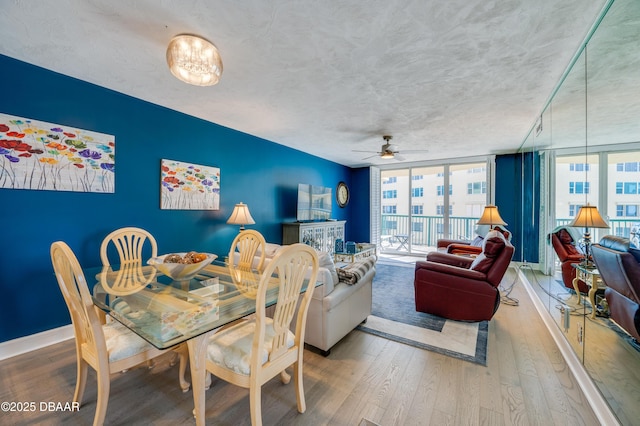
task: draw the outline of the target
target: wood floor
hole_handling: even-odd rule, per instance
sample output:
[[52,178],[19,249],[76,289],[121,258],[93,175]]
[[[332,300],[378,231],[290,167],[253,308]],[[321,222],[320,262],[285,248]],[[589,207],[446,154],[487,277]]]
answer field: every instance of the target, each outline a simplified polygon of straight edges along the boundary
[[[305,414],[297,413],[293,383],[284,386],[277,378],[263,386],[263,421],[265,425],[358,425],[362,424],[395,425],[598,425],[597,420],[522,285],[517,284],[510,296],[520,300],[519,306],[502,305],[489,325],[488,359],[486,367],[397,343],[355,330],[335,346],[327,358],[306,350],[304,370],[307,409]],[[90,374],[83,405],[78,412],[53,412],[40,409],[40,402],[71,402],[75,384],[75,355],[73,342],[70,340],[0,362],[0,401],[36,402],[36,412],[0,412],[0,424],[25,425],[86,425],[92,422],[96,404],[95,374]],[[170,367],[168,358],[161,358],[151,371],[143,366],[113,376],[105,424],[114,425],[163,425],[194,424],[192,393],[181,393],[177,378],[177,366]],[[249,398],[246,390],[215,380],[207,392],[206,409],[207,424],[224,425],[249,425]]]

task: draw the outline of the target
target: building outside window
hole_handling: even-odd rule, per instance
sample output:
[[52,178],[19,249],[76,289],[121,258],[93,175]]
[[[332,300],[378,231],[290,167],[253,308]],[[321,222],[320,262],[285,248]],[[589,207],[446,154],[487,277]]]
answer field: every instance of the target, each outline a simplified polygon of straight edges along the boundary
[[569,193],[572,194],[589,194],[590,183],[588,182],[575,182],[571,181],[573,182],[569,182]]

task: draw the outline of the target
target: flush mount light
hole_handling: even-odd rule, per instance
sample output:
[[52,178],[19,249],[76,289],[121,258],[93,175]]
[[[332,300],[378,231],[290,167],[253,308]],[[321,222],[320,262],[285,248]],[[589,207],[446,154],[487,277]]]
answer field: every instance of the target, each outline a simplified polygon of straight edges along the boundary
[[175,77],[189,84],[200,86],[209,86],[217,84],[221,76],[223,69],[222,61],[218,50],[214,44],[203,38],[195,35],[182,34],[174,37],[170,42],[166,52],[167,62],[171,72]]

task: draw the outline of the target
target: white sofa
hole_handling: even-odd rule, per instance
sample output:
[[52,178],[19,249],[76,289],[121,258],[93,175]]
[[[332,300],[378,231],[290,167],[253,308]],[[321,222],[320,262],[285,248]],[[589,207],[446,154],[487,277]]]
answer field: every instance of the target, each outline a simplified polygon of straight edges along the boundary
[[[319,253],[320,266],[317,280],[323,283],[315,288],[308,314],[305,335],[305,343],[316,348],[324,355],[328,355],[331,348],[340,340],[366,319],[371,314],[372,304],[372,282],[375,275],[375,258],[366,262],[366,272],[355,284],[351,285],[340,281],[332,257],[327,253]],[[266,248],[266,255],[265,264],[273,258],[281,246],[276,244],[267,243]]]

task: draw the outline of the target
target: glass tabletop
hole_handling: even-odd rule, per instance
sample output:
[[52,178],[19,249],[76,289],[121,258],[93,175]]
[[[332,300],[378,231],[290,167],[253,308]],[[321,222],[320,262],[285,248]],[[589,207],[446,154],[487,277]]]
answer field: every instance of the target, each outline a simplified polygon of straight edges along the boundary
[[[185,280],[173,279],[161,272],[154,266],[137,263],[90,268],[85,268],[84,272],[95,305],[158,348],[165,349],[255,312],[257,290],[262,273],[251,269],[239,269],[216,260],[201,269],[194,277]],[[271,277],[268,282],[266,306],[276,304],[279,286],[277,277]],[[304,292],[308,283],[303,284]]]

